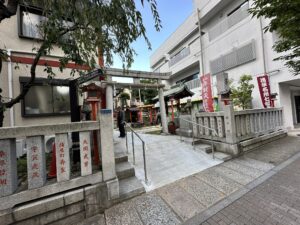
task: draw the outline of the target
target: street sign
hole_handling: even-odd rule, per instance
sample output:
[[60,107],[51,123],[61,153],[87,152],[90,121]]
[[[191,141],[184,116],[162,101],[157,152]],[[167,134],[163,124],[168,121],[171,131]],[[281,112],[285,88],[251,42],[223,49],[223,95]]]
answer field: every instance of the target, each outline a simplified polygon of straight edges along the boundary
[[103,71],[100,69],[96,69],[98,70],[95,70],[83,75],[78,78],[77,77],[77,82],[78,84],[82,84],[99,76],[103,75]]

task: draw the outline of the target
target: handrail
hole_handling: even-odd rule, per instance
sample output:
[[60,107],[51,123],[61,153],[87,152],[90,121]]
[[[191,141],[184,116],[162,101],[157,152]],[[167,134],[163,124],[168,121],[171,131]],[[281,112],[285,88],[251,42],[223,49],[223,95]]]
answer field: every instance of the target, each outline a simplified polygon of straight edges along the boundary
[[[131,131],[132,143],[133,159],[133,165],[135,165],[135,156],[134,139],[134,134],[139,138],[142,143],[143,149],[143,156],[144,170],[145,184],[147,184],[148,186],[149,180],[148,182],[147,169],[146,163],[145,146],[145,142],[136,131],[125,122],[125,127],[128,127]],[[128,154],[128,145],[127,134],[127,130],[125,129],[126,146],[127,152]]]
[[[202,127],[209,130],[213,131],[216,136],[218,135],[216,130],[212,128],[205,126],[201,124],[199,124],[195,122],[181,118],[179,116],[179,119],[195,125],[198,126]],[[211,142],[212,150],[213,160],[214,158],[214,148],[212,134],[211,132]],[[193,134],[193,147],[195,150],[195,145],[194,140],[195,138],[194,131],[192,132]],[[182,140],[182,136],[180,131],[180,140]]]

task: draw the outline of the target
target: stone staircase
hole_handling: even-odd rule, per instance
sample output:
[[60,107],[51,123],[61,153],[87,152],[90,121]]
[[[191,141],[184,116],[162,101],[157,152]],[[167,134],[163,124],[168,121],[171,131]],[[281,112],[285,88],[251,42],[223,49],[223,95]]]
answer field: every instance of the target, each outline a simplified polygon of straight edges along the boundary
[[141,182],[135,177],[135,172],[134,168],[128,161],[128,155],[124,153],[115,153],[116,171],[117,176],[119,180],[119,190],[120,196],[118,200],[120,202],[130,198],[132,198],[145,192],[145,189]]
[[[206,153],[212,155],[212,148],[211,144],[208,144],[204,143],[200,140],[195,140],[197,141],[194,141],[195,146],[195,150],[197,151],[201,151]],[[229,160],[233,158],[232,157],[231,155],[226,153],[220,152],[215,151],[214,153],[214,157],[217,159],[224,161],[224,162]]]

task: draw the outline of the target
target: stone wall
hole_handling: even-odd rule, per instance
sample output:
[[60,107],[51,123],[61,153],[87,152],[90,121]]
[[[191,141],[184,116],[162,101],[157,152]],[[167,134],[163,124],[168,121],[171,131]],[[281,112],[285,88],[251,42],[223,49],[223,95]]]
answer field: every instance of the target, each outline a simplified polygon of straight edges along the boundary
[[[112,111],[107,109],[102,109],[99,113],[99,120],[91,122],[83,122],[59,124],[43,126],[20,127],[8,128],[0,128],[0,225],[15,224],[72,224],[77,223],[84,219],[98,214],[118,200],[119,196],[119,184],[115,169],[115,160],[113,142]],[[18,187],[15,140],[20,137],[25,137],[27,148],[27,185]],[[50,134],[55,134],[56,163],[56,180],[47,180],[45,152],[44,145],[44,136]],[[72,132],[79,132],[79,141],[81,160],[80,169],[81,173],[77,177],[71,176],[70,147],[68,143],[68,135]],[[91,134],[95,134],[99,144],[98,148],[93,148],[94,156],[99,155],[102,167],[101,171],[97,170],[92,171],[92,154]],[[100,166],[98,162],[93,161],[95,165]]]
[[8,210],[4,210],[0,211],[0,224],[3,225],[13,224],[28,225],[55,224],[73,224],[103,212],[105,208],[109,207],[109,202],[107,198],[107,187],[105,183],[100,183],[95,185],[84,187],[61,194],[59,194],[49,197],[25,203]]

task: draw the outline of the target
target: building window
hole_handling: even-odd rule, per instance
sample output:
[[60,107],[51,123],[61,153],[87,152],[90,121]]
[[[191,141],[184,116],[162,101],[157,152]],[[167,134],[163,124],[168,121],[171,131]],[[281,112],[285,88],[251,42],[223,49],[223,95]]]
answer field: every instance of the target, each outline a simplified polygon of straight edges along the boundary
[[229,13],[226,15],[229,17],[240,10],[243,11],[247,11],[249,8],[249,0],[247,0],[241,4]]
[[190,48],[188,47],[183,48],[181,51],[180,51],[171,57],[169,64],[169,66],[171,66],[175,64],[181,60],[186,57],[190,54]]
[[40,26],[42,22],[46,20],[46,17],[42,16],[42,11],[37,9],[29,8],[21,5],[20,10],[20,15],[19,22],[20,20],[19,32],[19,36],[22,37],[37,39],[41,39],[43,38],[42,33],[39,27]]
[[240,5],[229,13],[226,18],[221,21],[210,29],[208,32],[209,36],[209,40],[211,41],[215,39],[224,33],[232,27],[240,22],[249,16],[249,11],[248,13],[249,5],[249,1],[247,0]]
[[197,79],[198,77],[199,79],[199,72],[196,73],[185,78],[180,80],[176,81],[176,84],[183,83],[193,80]]
[[[50,84],[44,81],[47,79],[44,79],[37,81],[35,85],[30,88],[24,99],[22,103],[22,116],[26,117],[39,116],[65,115],[70,113],[70,104],[69,91],[69,87],[64,85],[59,85],[57,81],[53,84],[54,83]],[[25,80],[24,79],[20,82],[22,87],[27,82],[21,82]]]

